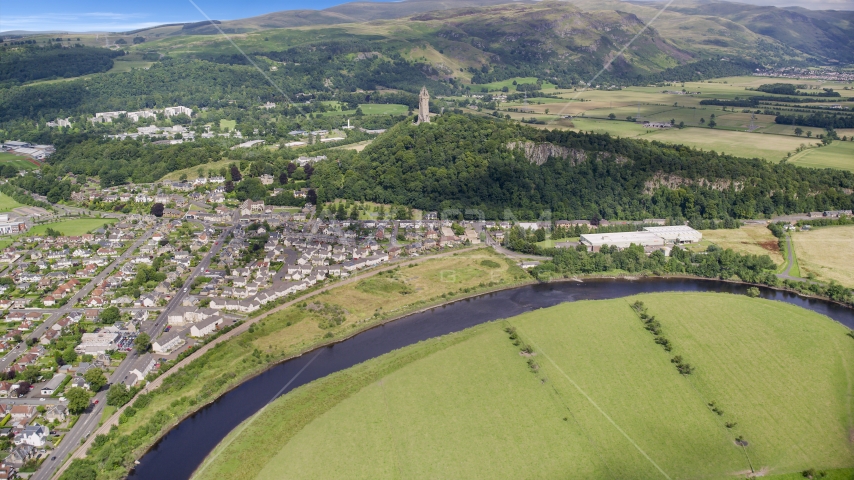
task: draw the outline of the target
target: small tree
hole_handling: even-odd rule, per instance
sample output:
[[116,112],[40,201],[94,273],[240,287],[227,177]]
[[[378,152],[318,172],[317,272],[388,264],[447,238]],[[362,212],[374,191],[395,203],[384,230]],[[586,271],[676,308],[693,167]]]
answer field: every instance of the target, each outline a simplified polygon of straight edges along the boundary
[[164,205],[161,203],[156,203],[151,206],[150,213],[155,216],[159,218],[163,216],[164,212]]
[[801,136],[804,132],[800,127],[796,127],[794,131],[795,135],[797,136]]
[[811,138],[812,136],[812,131],[807,131],[806,134],[808,138]]
[[609,119],[612,120],[616,119],[616,115],[614,113],[610,113],[608,116]]
[[86,410],[89,406],[90,394],[83,388],[74,387],[66,390],[65,396],[68,401],[67,407],[72,414],[79,414]]
[[136,337],[134,344],[136,351],[141,354],[147,352],[151,346],[151,338],[147,333],[143,332]]
[[746,292],[749,297],[754,298],[758,297],[760,296],[760,292],[758,288],[756,287],[749,287]]
[[106,401],[107,405],[120,407],[126,404],[130,399],[130,391],[124,384],[116,383],[111,386],[107,394]]
[[102,311],[99,316],[100,322],[106,324],[111,324],[115,323],[121,319],[121,313],[118,307],[114,306],[110,306]]
[[84,378],[89,385],[92,392],[97,392],[107,383],[107,379],[102,369],[96,368],[91,368],[84,374]]

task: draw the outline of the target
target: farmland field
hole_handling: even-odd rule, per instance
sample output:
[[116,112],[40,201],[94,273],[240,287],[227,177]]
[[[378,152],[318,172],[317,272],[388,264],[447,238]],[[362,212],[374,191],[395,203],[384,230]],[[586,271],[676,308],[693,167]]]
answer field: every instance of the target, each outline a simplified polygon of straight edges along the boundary
[[35,235],[43,235],[49,227],[58,231],[67,236],[76,236],[84,234],[110,223],[115,223],[115,219],[83,218],[79,219],[66,220],[58,222],[37,225],[28,231],[28,234]]
[[778,241],[764,225],[747,225],[737,229],[702,230],[703,240],[714,244],[724,249],[731,249],[739,253],[757,255],[769,255],[776,264],[782,264],[784,259],[778,247]]
[[11,165],[15,168],[19,170],[32,170],[38,168],[37,166],[22,156],[6,152],[0,152],[0,165]]
[[[849,440],[854,352],[845,327],[815,313],[782,303],[723,294],[654,294],[614,300],[569,303],[488,324],[398,350],[292,391],[230,434],[203,465],[194,478],[270,479],[298,478],[743,478],[753,470],[767,474],[798,474],[807,468],[836,469],[854,467],[854,449]],[[641,299],[674,347],[670,354],[654,343],[630,304]],[[533,346],[533,356],[525,358],[502,329],[513,326],[521,341]],[[680,375],[670,360],[676,354],[695,368],[691,375]]]
[[808,149],[794,155],[790,158],[789,162],[799,166],[819,168],[833,168],[854,171],[854,142],[850,141],[834,141],[831,145],[818,148]]
[[15,208],[19,207],[23,205],[16,201],[12,198],[0,192],[0,212],[8,212]]
[[792,239],[802,275],[813,274],[818,278],[825,281],[834,280],[848,287],[854,287],[854,226],[836,226],[832,227],[824,227],[805,232],[796,232],[792,234]]

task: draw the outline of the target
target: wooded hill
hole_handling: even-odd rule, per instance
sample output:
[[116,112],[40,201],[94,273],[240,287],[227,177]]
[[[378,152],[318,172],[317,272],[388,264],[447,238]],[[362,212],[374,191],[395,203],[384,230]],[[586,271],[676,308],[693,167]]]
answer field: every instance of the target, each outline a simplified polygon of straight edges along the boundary
[[[358,154],[342,153],[318,164],[311,180],[321,201],[342,198],[405,205],[424,210],[480,209],[491,219],[503,218],[507,208],[520,218],[535,219],[547,208],[556,219],[591,218],[594,214],[607,219],[680,218],[751,218],[762,215],[821,210],[854,208],[854,173],[808,169],[754,159],[743,159],[676,145],[617,138],[602,134],[539,130],[509,122],[462,115],[442,115],[432,123],[416,126],[406,121],[396,126]],[[541,165],[530,162],[522,148],[507,148],[511,143],[520,144],[547,145],[548,159]]]

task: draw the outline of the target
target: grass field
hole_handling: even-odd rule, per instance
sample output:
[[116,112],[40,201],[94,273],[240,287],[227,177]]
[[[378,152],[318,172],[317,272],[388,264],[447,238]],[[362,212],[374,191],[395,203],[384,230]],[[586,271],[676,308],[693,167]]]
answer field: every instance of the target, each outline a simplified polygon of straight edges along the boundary
[[11,165],[15,168],[19,170],[32,170],[38,168],[36,165],[26,159],[25,157],[6,152],[0,152],[0,165]]
[[43,235],[49,227],[58,231],[67,236],[78,236],[99,228],[104,225],[116,222],[114,219],[82,218],[80,219],[65,220],[59,222],[36,225],[27,232],[31,235]]
[[[513,84],[514,80],[518,84],[536,84],[537,80],[537,77],[518,77],[500,81],[484,84],[475,84],[471,86],[473,92],[476,94],[481,92],[483,88],[487,88],[488,91],[493,92],[497,91],[500,92],[503,87],[507,86],[510,93],[516,92],[516,85]],[[555,85],[545,81],[542,85],[542,90],[555,90]]]
[[792,239],[802,275],[813,274],[820,280],[828,281],[833,280],[848,287],[854,287],[854,226],[835,226],[818,228],[807,232],[796,232],[792,234]]
[[0,212],[8,212],[15,208],[19,207],[23,205],[16,201],[12,198],[0,192]]
[[[215,451],[196,478],[268,479],[297,478],[742,478],[753,468],[766,474],[790,474],[809,468],[828,469],[854,467],[854,449],[850,442],[854,350],[843,326],[809,311],[781,303],[723,294],[654,294],[624,299],[571,303],[518,316],[405,348],[304,386],[275,401],[252,422],[234,431]],[[670,354],[657,345],[628,305],[638,299],[645,303],[675,347]],[[501,328],[514,325],[522,341],[534,346],[534,372]],[[691,376],[679,375],[670,360],[673,355],[681,355],[696,369]],[[749,442],[744,449],[734,443],[739,435]],[[713,402],[723,413],[715,414],[708,404]]]
[[207,172],[212,171],[218,175],[221,168],[226,168],[227,170],[232,163],[238,164],[240,163],[233,160],[221,160],[171,172],[160,179],[163,180],[171,180],[178,181],[181,177],[181,175],[186,174],[188,179],[193,180],[191,179],[199,178],[199,170],[200,168],[204,169],[204,175],[207,176]]
[[789,162],[799,166],[819,168],[833,168],[854,171],[854,142],[850,141],[834,141],[831,145],[818,148],[813,148],[805,150],[792,156],[789,160]]
[[758,255],[769,255],[773,261],[779,265],[783,263],[784,259],[778,247],[778,241],[764,225],[747,225],[737,229],[702,230],[703,240],[714,244],[724,249],[731,249],[738,253]]
[[235,129],[236,127],[236,120],[231,120],[221,119],[220,122],[220,129],[224,131],[231,131]]

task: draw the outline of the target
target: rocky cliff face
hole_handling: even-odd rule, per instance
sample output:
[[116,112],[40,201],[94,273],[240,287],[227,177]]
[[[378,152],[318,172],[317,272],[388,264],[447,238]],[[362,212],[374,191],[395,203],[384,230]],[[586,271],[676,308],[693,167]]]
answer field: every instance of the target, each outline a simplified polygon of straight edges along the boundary
[[[506,147],[510,150],[522,150],[525,156],[530,162],[540,166],[544,164],[549,158],[558,158],[569,161],[573,166],[589,160],[603,160],[612,157],[612,154],[605,152],[595,153],[577,149],[573,149],[548,143],[537,143],[529,141],[519,142],[509,142]],[[621,164],[630,161],[626,157],[616,156],[616,161]]]

